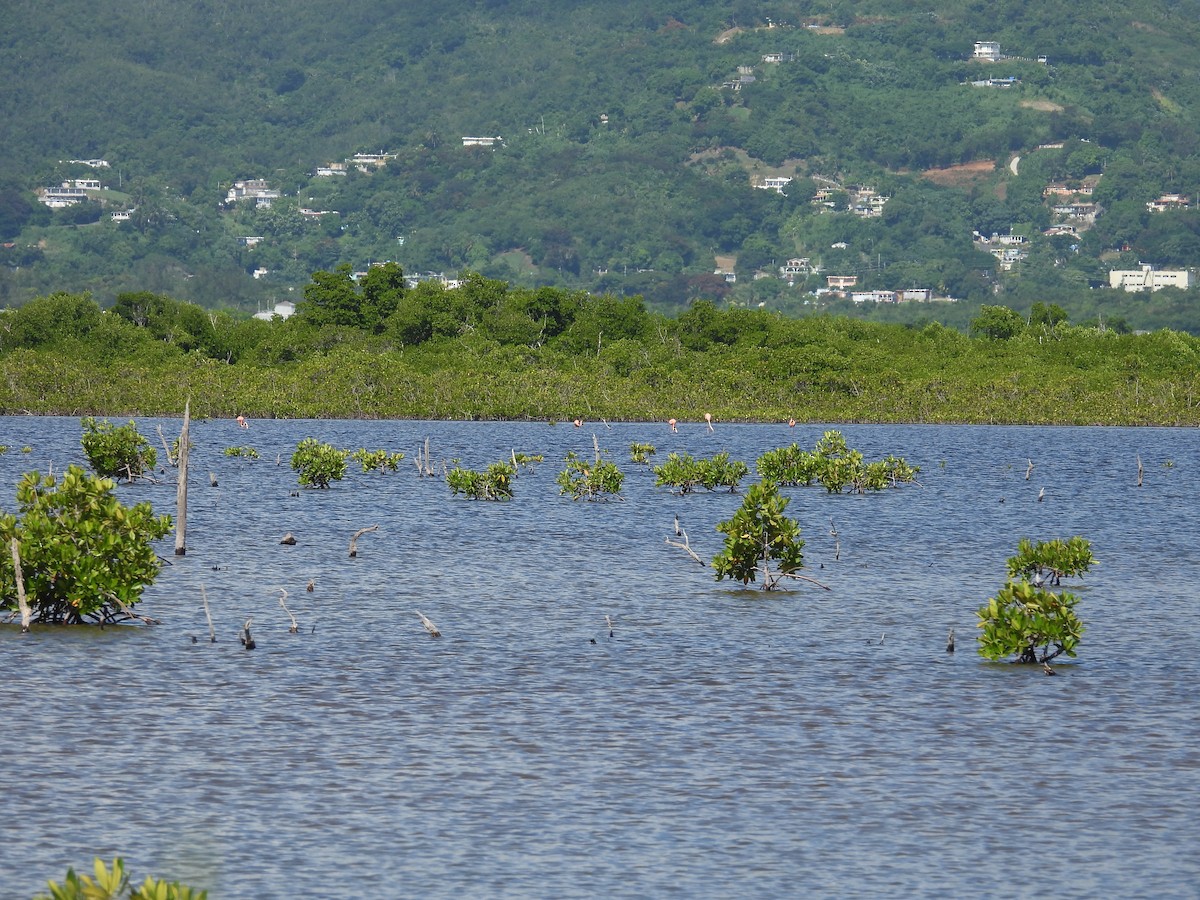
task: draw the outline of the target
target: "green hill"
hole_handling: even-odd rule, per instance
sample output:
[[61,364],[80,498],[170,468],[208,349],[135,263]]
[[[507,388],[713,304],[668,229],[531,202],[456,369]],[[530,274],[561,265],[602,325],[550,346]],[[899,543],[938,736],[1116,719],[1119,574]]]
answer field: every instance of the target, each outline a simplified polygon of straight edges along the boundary
[[[1200,266],[1200,61],[1200,3],[913,3],[885,0],[872,4],[739,3],[483,2],[429,6],[352,0],[342,3],[147,0],[137,3],[13,0],[0,39],[0,240],[0,303],[15,305],[56,290],[90,290],[106,304],[120,291],[151,290],[213,306],[253,309],[298,292],[314,270],[395,260],[411,273],[471,270],[519,283],[643,295],[659,309],[679,309],[697,295],[801,314],[817,307],[895,320],[927,318],[963,325],[984,301],[1026,309],[1035,301],[1058,303],[1077,321],[1102,315],[1145,328],[1167,325],[1200,332],[1194,290],[1131,295],[1107,288],[1109,268]],[[859,290],[923,289],[960,304],[854,304],[811,295],[830,275],[854,276]],[[33,191],[81,178],[99,178],[106,187],[86,203],[51,211]],[[236,182],[261,178],[282,195],[259,209],[253,199],[222,203]],[[1011,234],[1025,238],[1010,271],[972,237]],[[386,166],[321,177],[316,171],[360,152],[388,154]],[[971,59],[977,41],[998,42],[1002,58],[991,63]],[[1166,193],[1189,199],[1153,213],[1145,205]],[[810,261],[788,284],[779,271],[789,258]],[[791,179],[779,193],[753,187],[771,176]],[[1061,211],[1098,203],[1094,222]],[[499,137],[492,147],[464,146],[463,137]]]

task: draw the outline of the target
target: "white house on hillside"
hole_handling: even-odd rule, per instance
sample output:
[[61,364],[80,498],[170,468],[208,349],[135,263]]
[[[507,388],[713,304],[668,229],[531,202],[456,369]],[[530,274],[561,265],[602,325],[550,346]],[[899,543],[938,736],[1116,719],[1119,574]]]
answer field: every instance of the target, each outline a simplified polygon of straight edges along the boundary
[[974,51],[971,59],[995,62],[1001,59],[1000,45],[998,42],[984,41],[978,41],[974,43]]
[[1109,270],[1110,287],[1114,289],[1122,289],[1128,292],[1155,291],[1165,287],[1173,287],[1185,290],[1189,289],[1193,283],[1192,273],[1188,270],[1157,270],[1151,265],[1143,264],[1139,270]]
[[269,321],[276,317],[286,320],[295,313],[295,304],[290,301],[280,301],[275,304],[273,310],[262,311],[255,313],[253,317],[260,320]]

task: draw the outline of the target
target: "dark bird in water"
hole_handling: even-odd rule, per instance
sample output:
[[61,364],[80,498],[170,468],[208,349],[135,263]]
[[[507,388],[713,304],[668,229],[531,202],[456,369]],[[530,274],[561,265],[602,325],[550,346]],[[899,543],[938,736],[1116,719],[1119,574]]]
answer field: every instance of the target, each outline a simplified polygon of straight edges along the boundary
[[253,619],[247,619],[243,629],[242,634],[239,639],[241,643],[246,650],[255,650],[256,644],[251,634],[250,627]]
[[591,638],[589,643],[595,645],[597,642],[595,638]]
[[1057,674],[1055,670],[1050,666],[1048,662],[1043,662],[1043,673],[1048,676],[1053,676]]
[[306,591],[308,592],[314,592],[315,588],[315,580],[311,579],[307,582]]
[[955,632],[954,628],[951,628],[947,638],[946,652],[951,653],[955,652]]
[[194,644],[198,643],[198,638],[197,640],[196,636],[192,635],[191,638],[192,643]]

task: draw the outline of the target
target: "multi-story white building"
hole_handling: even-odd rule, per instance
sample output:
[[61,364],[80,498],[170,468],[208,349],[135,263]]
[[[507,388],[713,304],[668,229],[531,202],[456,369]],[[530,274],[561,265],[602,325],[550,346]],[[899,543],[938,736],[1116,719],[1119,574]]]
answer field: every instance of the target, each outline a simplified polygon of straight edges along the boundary
[[1124,290],[1128,292],[1155,291],[1167,287],[1172,287],[1187,290],[1193,285],[1193,278],[1190,270],[1157,270],[1152,265],[1142,264],[1138,270],[1109,270],[1110,288]]

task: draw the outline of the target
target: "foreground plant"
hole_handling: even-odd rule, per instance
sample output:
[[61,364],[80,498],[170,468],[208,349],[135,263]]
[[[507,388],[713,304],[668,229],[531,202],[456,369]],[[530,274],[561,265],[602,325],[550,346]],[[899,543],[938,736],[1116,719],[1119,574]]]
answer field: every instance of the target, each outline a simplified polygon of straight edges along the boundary
[[153,470],[157,462],[156,452],[147,439],[139,433],[135,424],[132,420],[123,426],[115,426],[107,420],[98,422],[92,417],[86,417],[80,421],[83,428],[81,445],[89,464],[96,473],[103,477],[122,478],[131,481],[147,472]]
[[54,881],[48,883],[49,893],[35,896],[34,900],[206,900],[208,891],[198,890],[177,882],[169,882],[149,877],[139,886],[131,887],[129,878],[126,874],[123,860],[119,857],[114,859],[111,869],[99,858],[94,859],[92,876],[76,874],[73,869],[69,869],[62,885]]
[[92,621],[102,623],[137,617],[131,610],[140,600],[144,588],[153,582],[161,566],[152,544],[170,531],[171,517],[155,515],[149,502],[126,507],[112,495],[116,484],[110,479],[94,477],[78,466],[70,466],[59,484],[53,476],[42,477],[38,472],[25,473],[16,490],[21,516],[0,515],[0,533],[6,546],[0,557],[0,609],[19,611],[15,566],[8,548],[15,537],[17,542],[26,597],[33,622],[70,624]]
[[347,452],[319,441],[315,438],[309,437],[300,441],[291,459],[291,468],[298,473],[299,483],[303,486],[327,489],[331,481],[340,480],[345,476],[347,465]]
[[995,660],[1015,657],[1014,663],[1046,663],[1062,654],[1073,658],[1084,627],[1074,610],[1080,598],[1066,591],[1050,589],[1059,586],[1063,577],[1073,577],[1085,574],[1095,561],[1088,541],[1080,536],[1069,539],[1035,543],[1027,539],[1020,539],[1017,555],[1008,560],[1009,580],[999,592],[977,611],[981,631],[978,639],[980,655]]
[[740,509],[730,519],[717,524],[717,530],[726,534],[725,549],[712,559],[716,580],[727,578],[740,580],[744,584],[761,580],[763,590],[776,590],[783,579],[795,576],[803,567],[802,549],[805,543],[801,537],[798,523],[784,514],[790,499],[780,495],[775,484],[765,481],[749,486]]
[[454,495],[462,494],[471,499],[482,500],[496,500],[509,499],[513,496],[512,481],[516,474],[516,468],[507,462],[492,463],[485,471],[478,471],[456,467],[447,471],[446,480]]

